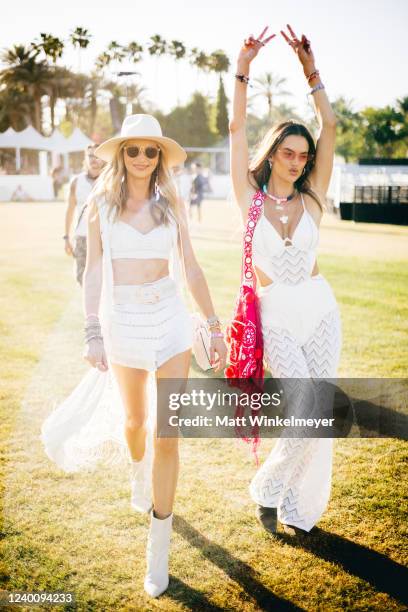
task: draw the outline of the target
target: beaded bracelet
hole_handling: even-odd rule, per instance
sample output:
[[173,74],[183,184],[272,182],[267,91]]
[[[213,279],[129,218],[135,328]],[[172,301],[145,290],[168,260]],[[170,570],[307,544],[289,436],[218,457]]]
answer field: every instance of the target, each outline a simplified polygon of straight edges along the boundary
[[316,71],[313,71],[310,75],[306,77],[308,82],[313,78],[319,76],[320,74],[319,70],[314,70]]
[[101,329],[101,326],[99,322],[94,322],[96,323],[89,323],[84,326],[85,331],[91,329]]
[[247,84],[249,84],[250,79],[249,78],[249,77],[243,74],[236,74],[235,77],[237,79],[241,82]]
[[317,91],[323,89],[325,89],[324,85],[321,83],[320,83],[313,87],[309,93],[309,95],[311,95]]
[[221,332],[212,332],[211,334],[211,338],[224,338],[224,334]]
[[213,315],[207,319],[207,323],[209,327],[216,325],[220,325],[220,321],[217,315]]
[[98,339],[102,341],[103,339],[104,338],[100,335],[96,335],[97,334],[93,335],[87,336],[85,338],[85,342],[88,342],[93,339]]

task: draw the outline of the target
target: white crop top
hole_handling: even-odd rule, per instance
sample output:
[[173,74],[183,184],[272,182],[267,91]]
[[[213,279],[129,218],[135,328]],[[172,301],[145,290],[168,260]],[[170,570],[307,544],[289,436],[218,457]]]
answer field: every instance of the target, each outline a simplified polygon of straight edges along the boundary
[[309,279],[316,259],[316,251],[319,240],[319,231],[312,217],[306,209],[302,193],[301,198],[303,209],[303,213],[294,231],[292,238],[283,239],[277,230],[265,216],[263,211],[258,221],[254,231],[252,244],[253,256],[253,264],[265,273],[273,282],[294,285]]
[[117,219],[112,225],[111,244],[111,255],[112,259],[162,259],[169,260],[174,241],[177,236],[177,227],[174,221],[170,221],[168,225],[163,224],[156,226],[147,233],[142,233],[128,223]]

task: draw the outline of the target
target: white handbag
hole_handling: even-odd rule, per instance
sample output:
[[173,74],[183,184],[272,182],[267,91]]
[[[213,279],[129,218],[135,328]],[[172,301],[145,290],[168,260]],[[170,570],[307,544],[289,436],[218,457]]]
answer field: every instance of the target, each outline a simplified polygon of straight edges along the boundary
[[193,313],[191,316],[192,320],[193,336],[193,341],[192,348],[193,354],[198,366],[204,371],[206,371],[212,368],[210,361],[210,349],[211,335],[206,323],[202,317],[197,313]]

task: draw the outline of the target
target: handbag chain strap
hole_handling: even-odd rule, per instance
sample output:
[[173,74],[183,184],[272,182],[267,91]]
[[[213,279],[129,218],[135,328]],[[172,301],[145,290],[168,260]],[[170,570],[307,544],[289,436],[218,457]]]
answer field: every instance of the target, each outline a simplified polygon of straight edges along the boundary
[[252,244],[254,231],[258,221],[262,213],[264,201],[266,196],[260,189],[254,195],[249,209],[247,222],[243,240],[243,257],[241,277],[241,283],[255,288],[256,284],[256,278],[254,272],[252,260]]

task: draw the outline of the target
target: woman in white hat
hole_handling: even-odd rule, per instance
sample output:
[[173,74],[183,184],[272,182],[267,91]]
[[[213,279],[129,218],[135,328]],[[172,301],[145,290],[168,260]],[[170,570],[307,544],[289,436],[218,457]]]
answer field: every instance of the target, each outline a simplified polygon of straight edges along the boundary
[[[178,439],[153,437],[153,467],[150,460],[149,445],[145,427],[148,409],[148,373],[154,371],[157,379],[176,379],[179,387],[188,376],[192,343],[192,328],[191,319],[181,297],[178,284],[182,262],[188,287],[207,320],[211,333],[210,357],[216,372],[225,367],[227,352],[218,318],[215,314],[205,277],[195,257],[189,235],[185,210],[178,198],[171,174],[171,168],[184,162],[187,153],[174,140],[163,137],[159,123],[150,115],[138,114],[127,117],[122,126],[121,135],[110,139],[98,147],[95,154],[107,163],[88,202],[88,236],[87,259],[84,275],[84,299],[86,348],[84,358],[99,371],[113,371],[125,410],[125,435],[132,462],[132,507],[142,512],[151,511],[151,522],[148,540],[145,590],[153,597],[159,596],[168,586],[168,553],[171,533],[172,511],[178,472]],[[47,428],[43,428],[43,438],[49,455],[51,434],[47,437]],[[81,394],[89,397],[90,389]]]

